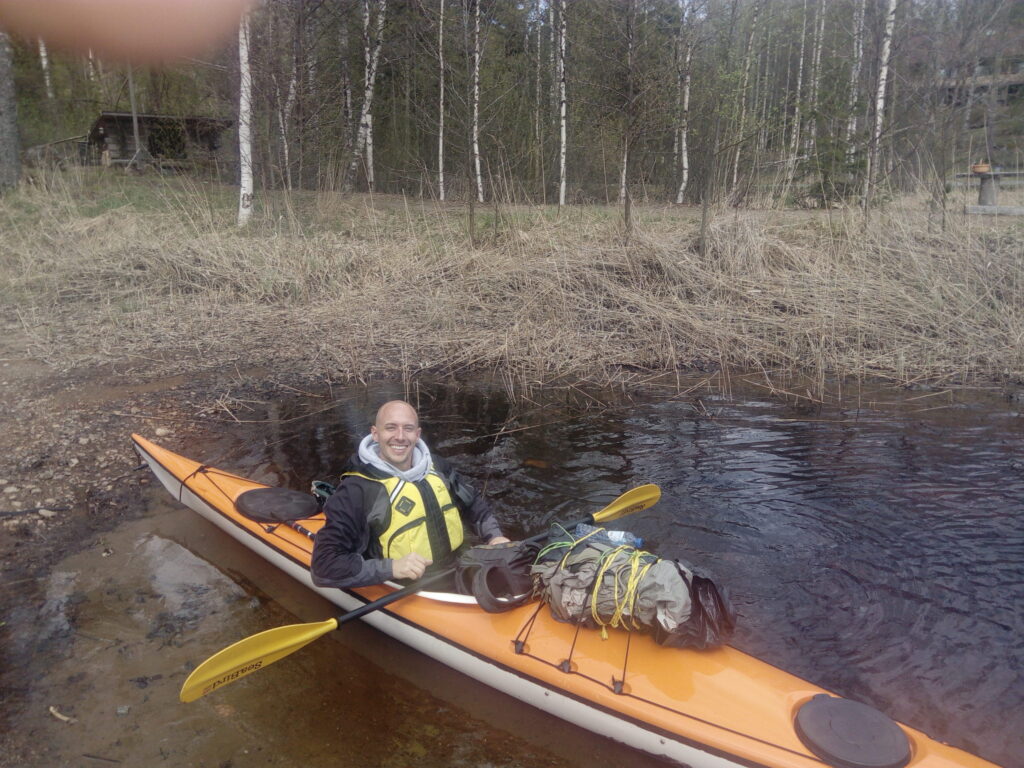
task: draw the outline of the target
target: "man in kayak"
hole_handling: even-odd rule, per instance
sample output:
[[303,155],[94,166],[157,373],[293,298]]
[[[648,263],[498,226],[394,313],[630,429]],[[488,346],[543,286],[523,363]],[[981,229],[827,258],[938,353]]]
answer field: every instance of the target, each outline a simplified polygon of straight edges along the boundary
[[464,536],[464,524],[489,545],[506,541],[485,499],[464,482],[445,459],[432,455],[422,438],[416,411],[407,402],[395,400],[385,403],[378,411],[370,431],[344,469],[339,486],[325,504],[326,523],[316,536],[311,563],[312,581],[320,587],[353,587],[380,583],[390,579],[419,579],[433,562],[440,566],[449,565]]

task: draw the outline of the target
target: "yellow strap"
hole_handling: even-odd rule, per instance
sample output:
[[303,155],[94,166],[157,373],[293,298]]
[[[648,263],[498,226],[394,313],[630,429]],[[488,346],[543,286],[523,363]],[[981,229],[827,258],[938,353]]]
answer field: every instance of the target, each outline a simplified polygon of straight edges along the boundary
[[[566,542],[567,550],[559,565],[559,569],[564,568],[566,561],[578,544],[595,535],[605,530],[601,528],[596,528],[578,539],[575,539],[570,542]],[[562,545],[562,543],[557,544]]]
[[[607,626],[614,628],[625,625],[623,615],[628,607],[630,614],[632,629],[642,629],[642,624],[636,620],[635,610],[636,602],[640,593],[639,587],[650,568],[659,558],[628,545],[621,545],[602,553],[601,564],[595,576],[591,596],[591,616],[595,623],[601,630],[602,639],[608,639]],[[619,554],[627,554],[625,561],[617,564],[614,576],[613,593],[614,612],[609,622],[604,622],[601,618],[598,609],[598,595],[605,574],[619,559]],[[565,568],[568,559],[578,545],[591,537],[603,532],[605,528],[596,528],[578,539],[567,542],[557,542],[549,545],[542,550],[539,557],[556,548],[564,547],[566,550],[559,564],[559,569]],[[620,596],[620,576],[624,568],[630,569]]]
[[[607,551],[602,558],[603,562],[596,575],[591,597],[591,615],[596,624],[600,627],[602,639],[608,639],[607,627],[625,626],[623,615],[628,607],[630,615],[630,621],[633,629],[639,629],[643,626],[636,620],[635,607],[640,592],[639,588],[648,571],[657,558],[644,563],[646,553],[629,546],[623,545]],[[619,559],[620,554],[626,555],[625,561],[618,563],[613,576],[613,603],[615,608],[609,621],[605,622],[601,619],[598,609],[598,595],[605,574]],[[620,595],[620,588],[621,577],[625,568],[630,568]]]

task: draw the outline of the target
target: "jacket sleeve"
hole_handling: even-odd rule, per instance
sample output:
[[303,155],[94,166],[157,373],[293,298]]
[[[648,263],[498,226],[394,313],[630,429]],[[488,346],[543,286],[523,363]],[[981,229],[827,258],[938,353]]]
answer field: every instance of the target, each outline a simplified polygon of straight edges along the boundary
[[487,500],[462,478],[446,460],[442,459],[435,462],[448,480],[452,497],[458,507],[464,523],[485,543],[494,537],[503,535],[490,505]]
[[379,584],[392,578],[392,560],[363,557],[369,546],[370,531],[367,518],[368,512],[364,497],[366,489],[358,483],[343,481],[324,505],[326,523],[315,536],[310,573],[315,586],[343,588]]

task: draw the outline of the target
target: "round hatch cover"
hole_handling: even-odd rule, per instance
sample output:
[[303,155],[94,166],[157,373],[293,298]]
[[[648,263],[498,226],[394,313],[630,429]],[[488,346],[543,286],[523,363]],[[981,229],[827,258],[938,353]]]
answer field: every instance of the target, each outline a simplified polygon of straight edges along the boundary
[[798,736],[813,753],[830,764],[839,768],[903,768],[911,758],[909,739],[900,727],[884,714],[869,706],[855,701],[819,694],[803,705],[797,712],[795,726]]

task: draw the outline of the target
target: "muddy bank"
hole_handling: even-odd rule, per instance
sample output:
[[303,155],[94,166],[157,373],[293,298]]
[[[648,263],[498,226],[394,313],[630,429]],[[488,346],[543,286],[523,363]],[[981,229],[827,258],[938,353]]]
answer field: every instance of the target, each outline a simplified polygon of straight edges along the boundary
[[[145,517],[95,535],[94,544],[60,561],[41,579],[41,604],[16,610],[7,645],[17,657],[32,660],[23,674],[26,683],[8,720],[14,730],[4,752],[5,765],[307,766],[564,766],[568,764],[542,747],[495,729],[480,717],[500,718],[492,701],[473,708],[478,717],[466,717],[467,702],[444,699],[452,674],[363,628],[314,645],[295,658],[213,699],[185,705],[177,701],[178,690],[193,665],[229,637],[233,639],[297,620],[296,616],[326,615],[332,609],[281,574],[271,573],[254,557],[225,545],[187,510],[173,509],[161,496],[144,494]],[[426,692],[440,688],[441,697]]]
[[[79,765],[79,761],[61,751],[59,733],[73,741],[86,731],[79,723],[72,727],[63,717],[78,719],[92,706],[80,686],[91,673],[100,644],[113,643],[120,658],[132,653],[102,628],[92,641],[77,632],[73,619],[87,597],[80,585],[62,580],[59,564],[76,555],[87,560],[113,556],[102,537],[131,518],[144,514],[142,498],[151,478],[132,470],[139,464],[126,439],[133,428],[182,439],[205,430],[200,403],[212,401],[227,385],[215,376],[192,378],[179,377],[141,384],[143,376],[115,366],[61,374],[27,356],[28,340],[15,322],[7,322],[0,346],[0,613],[0,651],[4,655],[0,676],[0,765]],[[54,733],[25,731],[23,718],[62,727]],[[111,610],[128,598],[110,586]],[[147,601],[152,595],[131,596],[131,600]],[[141,669],[136,676],[140,681],[147,676]],[[83,572],[95,570],[84,562]],[[143,691],[139,682],[129,685]]]

